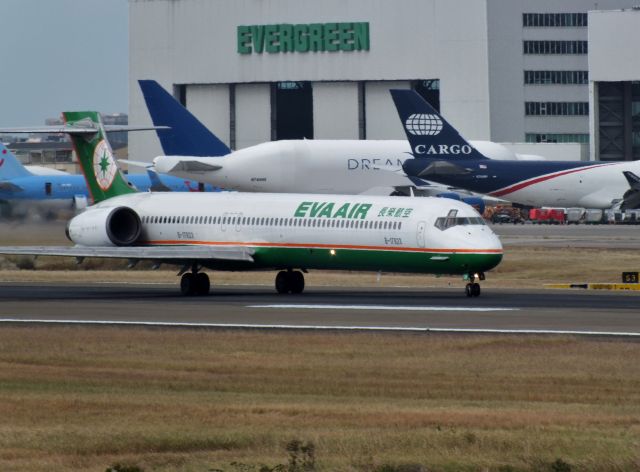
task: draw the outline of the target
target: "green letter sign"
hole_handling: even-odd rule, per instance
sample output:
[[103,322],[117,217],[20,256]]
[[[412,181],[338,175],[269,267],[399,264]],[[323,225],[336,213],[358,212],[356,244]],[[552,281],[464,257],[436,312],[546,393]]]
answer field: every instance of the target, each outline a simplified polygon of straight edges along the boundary
[[346,23],[281,24],[273,25],[243,25],[237,27],[237,53],[242,54],[250,54],[298,52],[303,53],[310,52],[369,51],[369,22],[351,22]]

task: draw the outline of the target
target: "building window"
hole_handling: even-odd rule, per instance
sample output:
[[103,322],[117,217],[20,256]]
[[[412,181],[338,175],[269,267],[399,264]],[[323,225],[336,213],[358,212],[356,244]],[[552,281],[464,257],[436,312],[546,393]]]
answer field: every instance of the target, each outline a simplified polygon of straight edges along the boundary
[[525,116],[587,116],[589,113],[589,106],[588,102],[525,102]]
[[587,13],[523,13],[523,27],[587,27],[588,16]]
[[524,85],[549,85],[553,84],[582,85],[588,84],[588,71],[560,71],[538,70],[524,70]]
[[526,133],[525,137],[525,141],[529,143],[576,143],[589,144],[589,135],[580,133]]
[[543,40],[523,40],[523,53],[530,55],[583,55],[588,53],[588,41],[565,41]]

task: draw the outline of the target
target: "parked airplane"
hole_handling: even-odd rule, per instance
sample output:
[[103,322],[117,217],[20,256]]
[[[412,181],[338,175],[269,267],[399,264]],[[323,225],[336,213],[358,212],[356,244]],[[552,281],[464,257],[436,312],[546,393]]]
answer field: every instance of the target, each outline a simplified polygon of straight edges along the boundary
[[55,255],[87,257],[127,258],[133,261],[147,259],[181,266],[181,292],[186,295],[209,293],[209,277],[200,269],[237,270],[279,269],[275,282],[278,293],[301,293],[304,288],[303,272],[308,269],[361,270],[463,275],[470,280],[466,287],[467,296],[479,296],[480,287],[476,280],[502,260],[502,247],[498,238],[471,207],[455,200],[432,198],[371,197],[336,195],[227,193],[137,193],[124,179],[118,168],[103,130],[99,114],[94,112],[66,112],[64,116],[95,204],[71,220],[67,227],[67,234],[75,247],[0,247],[0,254]]
[[[390,173],[380,169],[387,167],[401,168],[403,161],[412,155],[410,147],[406,140],[287,140],[268,142],[232,152],[194,116],[156,82],[149,80],[140,80],[140,86],[154,124],[167,126],[171,129],[157,131],[165,155],[154,159],[155,168],[160,172],[198,180],[229,189],[256,192],[291,192],[365,194],[387,195],[394,194],[410,194],[409,188],[420,188],[421,194],[434,195],[451,190],[418,178],[409,178],[401,173]],[[487,150],[493,157],[502,158],[516,156],[496,143],[477,142],[476,145]],[[150,163],[136,163],[144,166]]]
[[[22,214],[35,209],[39,211],[53,211],[60,208],[81,209],[87,207],[89,194],[84,176],[62,172],[51,174],[40,172],[35,174],[25,167],[10,150],[0,143],[0,204],[10,205],[13,213]],[[155,190],[160,191],[187,191],[214,190],[210,184],[205,190],[198,183],[173,176],[166,176],[158,177],[155,171],[149,170],[144,174],[128,174],[126,179],[141,191]]]
[[593,161],[587,162],[544,161],[497,161],[489,159],[474,146],[463,138],[451,125],[416,92],[409,90],[392,90],[391,93],[410,144],[414,158],[405,160],[402,167],[406,175],[426,179],[446,185],[458,187],[525,205],[555,207],[578,207],[604,209],[619,205],[621,209],[638,208],[640,202],[640,161],[610,162]]

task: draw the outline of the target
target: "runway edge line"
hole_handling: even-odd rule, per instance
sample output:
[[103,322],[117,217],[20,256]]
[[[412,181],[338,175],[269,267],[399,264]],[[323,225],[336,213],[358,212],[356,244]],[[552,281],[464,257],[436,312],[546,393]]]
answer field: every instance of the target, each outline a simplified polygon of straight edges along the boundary
[[518,329],[491,329],[469,328],[444,328],[422,327],[364,326],[292,325],[284,324],[280,325],[205,323],[153,322],[143,321],[71,320],[22,319],[16,318],[0,318],[0,323],[13,324],[91,325],[114,326],[195,328],[281,330],[360,331],[395,332],[482,334],[564,335],[593,336],[619,337],[640,338],[640,332],[619,332],[597,331]]

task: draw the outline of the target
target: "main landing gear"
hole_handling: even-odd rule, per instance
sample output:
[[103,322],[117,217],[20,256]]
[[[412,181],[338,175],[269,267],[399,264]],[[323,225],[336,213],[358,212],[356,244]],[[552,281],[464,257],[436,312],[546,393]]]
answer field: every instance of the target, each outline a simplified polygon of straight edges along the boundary
[[475,282],[476,278],[480,280],[485,280],[484,272],[479,274],[468,274],[468,278],[469,282],[465,288],[465,293],[467,297],[476,297],[480,296],[481,290],[479,283]]
[[210,288],[210,280],[208,275],[203,272],[198,272],[199,268],[197,264],[193,264],[190,272],[184,272],[181,278],[180,285],[181,293],[186,296],[197,296],[208,295]]
[[275,285],[276,291],[280,294],[292,293],[293,294],[299,294],[303,292],[305,285],[303,272],[290,270],[278,272],[275,281]]

